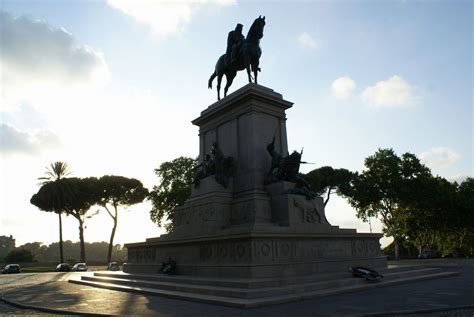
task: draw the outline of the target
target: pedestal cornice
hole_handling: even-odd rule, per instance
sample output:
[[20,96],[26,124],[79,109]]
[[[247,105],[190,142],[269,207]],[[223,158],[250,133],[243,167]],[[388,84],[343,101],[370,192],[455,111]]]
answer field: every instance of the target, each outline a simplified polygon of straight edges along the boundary
[[223,113],[234,110],[238,107],[244,107],[249,105],[249,101],[254,100],[259,103],[269,106],[269,105],[275,107],[283,113],[287,109],[291,108],[293,104],[291,101],[284,100],[281,94],[275,92],[271,89],[257,84],[250,83],[224,98],[212,104],[206,109],[202,111],[200,116],[192,121],[193,125],[202,126],[217,117],[221,117]]

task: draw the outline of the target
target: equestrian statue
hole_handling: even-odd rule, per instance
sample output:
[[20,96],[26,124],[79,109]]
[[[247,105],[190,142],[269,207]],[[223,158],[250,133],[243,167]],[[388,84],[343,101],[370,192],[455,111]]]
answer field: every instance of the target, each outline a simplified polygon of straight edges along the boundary
[[235,30],[231,31],[228,36],[226,53],[219,58],[216,64],[215,69],[208,82],[208,88],[212,89],[212,82],[217,76],[217,92],[218,100],[220,100],[220,88],[223,75],[226,75],[226,84],[224,88],[224,98],[227,94],[228,88],[230,87],[238,71],[247,69],[248,79],[251,84],[252,81],[251,70],[254,74],[254,81],[257,85],[257,75],[260,70],[259,65],[259,60],[262,52],[259,44],[260,40],[263,36],[263,31],[265,24],[265,17],[259,16],[253,23],[249,30],[246,39],[242,34],[242,24],[237,24]]

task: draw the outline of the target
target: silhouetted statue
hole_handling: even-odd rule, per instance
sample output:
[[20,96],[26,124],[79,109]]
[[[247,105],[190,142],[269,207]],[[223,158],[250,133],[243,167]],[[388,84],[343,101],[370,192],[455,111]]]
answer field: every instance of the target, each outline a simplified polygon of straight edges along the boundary
[[296,183],[295,184],[294,188],[289,189],[287,192],[291,194],[304,195],[309,201],[317,196],[311,188],[309,184],[299,172],[300,166],[302,164],[308,164],[308,162],[301,161],[303,151],[299,152],[295,151],[290,155],[284,157],[275,150],[275,136],[270,144],[268,144],[266,148],[271,157],[271,164],[270,169],[265,178],[265,184],[270,184],[275,182],[284,181]]
[[267,152],[270,154],[271,158],[271,166],[266,178],[266,183],[270,183],[276,180],[278,177],[276,174],[280,166],[282,159],[282,158],[281,154],[276,151],[275,148],[275,137],[273,137],[273,139],[271,143],[267,145]]
[[234,65],[237,59],[237,56],[240,54],[243,42],[245,38],[242,33],[242,31],[243,25],[239,23],[233,31],[229,32],[228,38],[227,41],[226,58],[226,62],[231,65]]
[[215,168],[211,159],[211,156],[208,154],[206,154],[202,163],[198,165],[197,165],[195,169],[199,169],[195,175],[193,182],[195,187],[199,187],[200,181],[202,179],[206,177],[214,174],[215,172],[214,170]]
[[212,146],[211,152],[212,160],[215,170],[215,181],[225,188],[227,188],[229,181],[230,176],[234,176],[236,168],[235,163],[232,157],[225,157],[218,145],[216,141]]
[[211,154],[206,154],[204,159],[202,163],[197,166],[196,169],[200,169],[196,174],[193,181],[195,188],[199,187],[201,179],[209,176],[214,175],[215,181],[219,184],[225,188],[227,188],[229,181],[230,177],[234,176],[236,169],[236,165],[232,157],[225,157],[222,151],[218,146],[217,142],[214,142],[211,149]]
[[169,257],[168,262],[162,262],[162,266],[160,270],[159,269],[159,273],[164,274],[171,275],[175,275],[176,273],[176,261],[172,260],[171,257]]
[[265,17],[259,16],[253,23],[248,32],[247,37],[243,40],[242,31],[242,25],[238,23],[235,29],[229,33],[226,53],[219,58],[216,64],[215,70],[209,79],[208,86],[212,90],[212,82],[216,76],[217,78],[217,90],[218,100],[220,100],[220,88],[223,75],[226,75],[226,84],[224,88],[224,98],[227,94],[228,88],[230,87],[238,71],[247,69],[248,79],[250,83],[252,82],[251,69],[254,74],[254,80],[257,85],[257,75],[260,70],[259,65],[259,59],[262,53],[259,44],[260,40],[263,36],[263,31],[265,24]]

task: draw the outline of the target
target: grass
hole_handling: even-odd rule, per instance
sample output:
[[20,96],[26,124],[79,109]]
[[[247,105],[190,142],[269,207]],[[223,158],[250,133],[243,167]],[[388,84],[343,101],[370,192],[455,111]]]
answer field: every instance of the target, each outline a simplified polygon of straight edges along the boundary
[[26,267],[21,269],[22,273],[29,273],[46,272],[54,272],[55,268],[53,267]]

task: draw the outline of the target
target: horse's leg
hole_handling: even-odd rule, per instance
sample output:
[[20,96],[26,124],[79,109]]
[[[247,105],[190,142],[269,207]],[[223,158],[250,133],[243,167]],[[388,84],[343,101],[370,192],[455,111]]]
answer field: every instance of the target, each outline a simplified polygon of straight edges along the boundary
[[221,83],[223,75],[224,74],[220,74],[216,77],[218,77],[217,84],[217,88],[218,100],[220,100],[220,93]]
[[226,75],[226,85],[224,89],[224,97],[228,95],[227,94],[228,89],[231,85],[236,75],[236,73],[229,73],[227,74]]
[[249,56],[247,55],[249,54],[245,54],[244,57],[244,63],[248,76],[249,83],[252,83],[252,78],[250,70],[251,65],[251,61]]
[[252,78],[250,69],[250,65],[247,65],[246,68],[248,76],[249,83],[252,83]]
[[254,76],[255,84],[258,84],[257,78],[258,72],[258,66],[255,66],[254,71]]
[[251,64],[251,69],[254,74],[254,80],[255,84],[258,84],[258,80],[257,80],[259,68],[259,62],[258,60],[253,64]]

